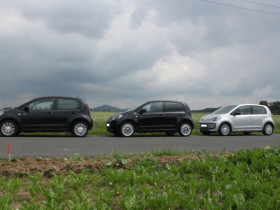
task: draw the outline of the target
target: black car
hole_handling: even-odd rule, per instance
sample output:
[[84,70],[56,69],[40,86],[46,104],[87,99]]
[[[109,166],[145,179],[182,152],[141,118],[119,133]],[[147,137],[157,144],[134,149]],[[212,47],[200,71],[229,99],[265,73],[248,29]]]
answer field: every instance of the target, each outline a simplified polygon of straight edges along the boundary
[[118,136],[119,135],[127,137],[132,136],[136,132],[166,132],[167,135],[174,135],[176,131],[182,136],[189,136],[191,133],[194,126],[190,110],[186,102],[172,101],[149,101],[132,107],[124,112],[113,115],[108,119],[107,124],[107,130],[113,133]]
[[93,127],[93,121],[91,117],[91,113],[89,108],[85,100],[80,98],[60,97],[41,97],[28,102],[16,108],[8,110],[4,112],[0,112],[0,132],[2,136],[13,136],[17,135],[21,132],[53,132],[68,131],[72,132],[74,136],[81,137],[87,136],[88,131]]

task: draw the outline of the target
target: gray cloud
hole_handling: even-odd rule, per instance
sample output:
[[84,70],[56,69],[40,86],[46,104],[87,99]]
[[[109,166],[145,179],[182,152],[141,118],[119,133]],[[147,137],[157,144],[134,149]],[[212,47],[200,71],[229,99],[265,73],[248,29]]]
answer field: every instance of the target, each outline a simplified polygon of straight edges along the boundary
[[89,0],[81,1],[71,0],[67,0],[57,1],[52,0],[48,1],[29,1],[24,4],[21,11],[24,17],[33,20],[37,19],[42,21],[48,25],[51,28],[62,33],[76,33],[95,38],[99,38],[103,35],[105,31],[110,25],[112,19],[116,13],[116,6],[108,1]]
[[[124,108],[144,100],[155,99],[186,99],[193,109],[237,103],[256,103],[260,100],[279,100],[279,64],[280,44],[278,40],[280,36],[280,25],[278,17],[239,9],[210,4],[200,1],[135,0],[109,1],[85,0],[39,1],[31,0],[19,2],[12,0],[0,2],[0,18],[1,22],[0,41],[0,107],[18,105],[34,97],[48,95],[57,95],[76,96],[80,94],[89,101],[90,106],[98,106],[106,103]],[[251,6],[247,4],[239,4],[239,6]]]

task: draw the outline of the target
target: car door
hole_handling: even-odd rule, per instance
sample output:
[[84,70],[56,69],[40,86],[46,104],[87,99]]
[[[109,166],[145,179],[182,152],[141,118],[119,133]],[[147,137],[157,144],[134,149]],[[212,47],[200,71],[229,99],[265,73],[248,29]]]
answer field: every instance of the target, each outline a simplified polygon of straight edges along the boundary
[[158,130],[162,128],[163,124],[163,115],[164,117],[163,108],[163,102],[153,102],[149,103],[144,105],[144,106],[140,108],[141,112],[139,115],[138,120],[138,129],[139,131]]
[[237,130],[244,131],[249,130],[252,128],[252,124],[251,107],[250,105],[244,105],[239,107],[234,111],[233,124],[232,130],[235,131],[239,131]]
[[262,130],[263,126],[263,121],[266,117],[267,112],[265,108],[261,106],[253,105],[252,108],[252,129],[258,130]]
[[22,130],[48,130],[52,127],[54,122],[53,115],[53,111],[54,99],[52,98],[42,98],[31,102],[25,106],[21,113],[18,114],[20,115],[22,122]]
[[56,101],[54,111],[54,116],[55,126],[60,130],[68,130],[71,125],[72,119],[74,119],[76,115],[78,115],[80,112],[80,108],[81,104],[80,104],[79,100],[74,99],[62,98],[57,98]]
[[178,121],[179,118],[183,118],[182,117],[184,114],[184,108],[182,104],[178,102],[164,102],[164,114],[163,121],[165,128],[170,129],[176,129],[176,128]]

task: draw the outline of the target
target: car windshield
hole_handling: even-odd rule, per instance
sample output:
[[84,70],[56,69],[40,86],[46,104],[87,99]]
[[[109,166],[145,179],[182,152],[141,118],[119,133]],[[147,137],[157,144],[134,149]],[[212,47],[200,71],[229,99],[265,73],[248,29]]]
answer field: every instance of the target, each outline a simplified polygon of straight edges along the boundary
[[222,107],[219,109],[213,112],[213,114],[225,114],[229,112],[236,107],[238,106],[236,105],[229,105],[231,106],[226,106]]
[[140,107],[143,103],[141,103],[136,105],[135,105],[126,110],[127,111],[132,111]]

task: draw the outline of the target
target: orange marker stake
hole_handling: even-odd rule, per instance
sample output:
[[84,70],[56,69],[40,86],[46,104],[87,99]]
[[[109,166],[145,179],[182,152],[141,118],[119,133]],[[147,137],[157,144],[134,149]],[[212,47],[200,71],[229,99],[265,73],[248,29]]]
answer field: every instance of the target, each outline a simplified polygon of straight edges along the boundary
[[11,145],[12,144],[8,143],[8,159],[10,163],[11,161]]

